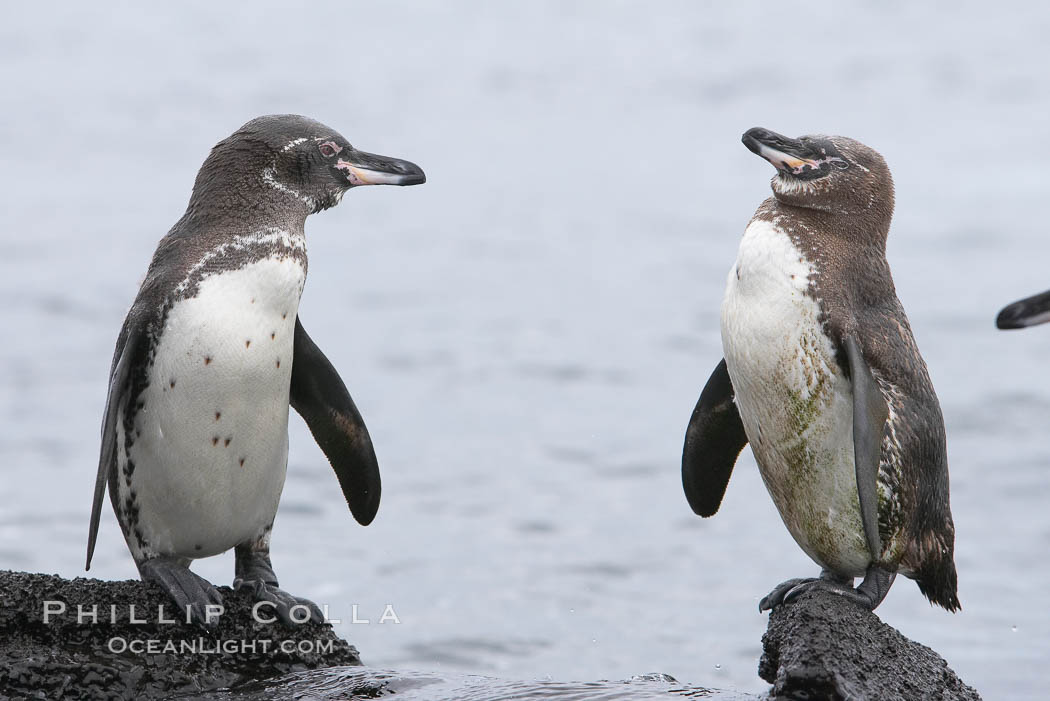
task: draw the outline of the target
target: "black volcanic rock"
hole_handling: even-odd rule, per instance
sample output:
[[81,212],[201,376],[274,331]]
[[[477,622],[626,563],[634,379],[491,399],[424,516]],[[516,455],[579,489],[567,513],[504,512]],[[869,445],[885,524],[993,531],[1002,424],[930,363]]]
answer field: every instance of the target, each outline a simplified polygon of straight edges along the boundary
[[806,699],[812,701],[856,699],[877,699],[881,701],[979,701],[980,697],[974,689],[964,684],[935,651],[908,639],[870,612],[833,593],[816,591],[804,594],[791,604],[779,607],[771,613],[767,631],[763,638],[764,652],[759,665],[759,676],[774,685],[771,694],[774,699]]
[[[259,622],[252,615],[253,602],[244,594],[220,587],[226,610],[210,631],[181,622],[169,623],[159,619],[177,619],[166,595],[157,586],[137,581],[105,581],[82,578],[67,580],[57,576],[0,571],[0,697],[13,698],[142,699],[210,691],[293,672],[325,667],[362,664],[356,649],[335,635],[330,625],[309,623],[293,627]],[[97,623],[86,617],[78,622],[78,604],[87,615],[97,605]],[[263,608],[261,618],[270,618],[270,612]],[[52,612],[45,624],[45,607]]]

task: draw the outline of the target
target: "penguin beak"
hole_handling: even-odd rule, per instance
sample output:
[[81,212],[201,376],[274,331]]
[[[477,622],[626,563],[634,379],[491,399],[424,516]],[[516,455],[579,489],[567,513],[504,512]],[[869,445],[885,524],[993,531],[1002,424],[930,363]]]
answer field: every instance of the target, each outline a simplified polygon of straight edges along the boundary
[[1050,290],[1043,293],[1018,301],[1007,306],[1000,311],[996,319],[996,327],[1004,330],[1013,329],[1019,329],[1040,324],[1050,321]]
[[787,174],[798,176],[810,170],[820,171],[822,154],[800,140],[787,137],[763,128],[756,127],[748,130],[742,137],[742,142],[748,149],[766,160],[779,170]]
[[350,148],[333,166],[342,173],[350,187],[366,185],[398,185],[403,186],[421,184],[427,180],[422,168],[413,163],[405,160],[369,153]]

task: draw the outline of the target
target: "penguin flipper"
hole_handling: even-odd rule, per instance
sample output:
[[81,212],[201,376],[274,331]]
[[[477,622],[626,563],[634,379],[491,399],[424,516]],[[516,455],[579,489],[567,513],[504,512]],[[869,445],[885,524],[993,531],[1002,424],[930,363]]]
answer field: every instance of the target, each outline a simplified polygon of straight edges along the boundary
[[372,523],[378,509],[381,491],[379,468],[371,440],[363,420],[338,373],[323,353],[310,338],[297,316],[295,330],[290,395],[291,406],[303,417],[315,439],[333,467],[348,505],[355,519],[364,526]]
[[877,562],[881,556],[881,542],[878,523],[878,506],[877,479],[881,458],[881,446],[888,414],[888,406],[865,359],[859,342],[854,336],[845,335],[843,341],[849,365],[853,394],[853,428],[856,478],[864,533],[873,562]]
[[703,390],[688,425],[682,459],[682,480],[687,499],[694,512],[701,516],[708,517],[716,513],[724,495],[737,457],[748,441],[734,398],[734,391],[724,358],[713,372]]
[[116,469],[117,462],[116,455],[117,446],[116,425],[121,405],[126,399],[126,394],[132,360],[144,335],[144,326],[133,307],[127,318],[118,342],[110,375],[110,380],[101,431],[101,446],[90,520],[85,570],[89,570],[96,542],[104,493],[107,482]]

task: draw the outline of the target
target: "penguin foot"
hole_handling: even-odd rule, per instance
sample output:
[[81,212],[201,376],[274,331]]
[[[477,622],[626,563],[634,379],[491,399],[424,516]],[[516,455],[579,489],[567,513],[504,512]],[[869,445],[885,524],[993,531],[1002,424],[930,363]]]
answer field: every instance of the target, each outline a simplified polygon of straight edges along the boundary
[[[243,589],[249,592],[257,602],[266,602],[272,606],[272,612],[286,625],[290,626],[311,621],[322,624],[326,619],[318,606],[310,600],[296,597],[280,588],[267,552],[263,550],[255,550],[248,546],[238,546],[235,550],[235,559],[236,575],[232,587],[238,591]],[[261,607],[258,615],[266,615],[266,607]]]
[[785,581],[778,585],[767,595],[759,602],[759,611],[762,612],[772,609],[785,603],[786,595],[794,589],[818,582],[818,578],[809,577],[811,578],[796,578]]
[[243,589],[249,592],[256,601],[268,603],[270,607],[260,606],[258,616],[266,616],[268,607],[272,612],[285,626],[293,626],[311,621],[317,623],[325,623],[325,618],[323,612],[315,603],[307,599],[297,597],[281,589],[275,583],[270,583],[258,580],[235,580],[234,589],[239,591]]
[[156,583],[165,590],[188,621],[195,624],[210,627],[215,626],[222,606],[222,598],[217,589],[208,581],[189,570],[187,566],[178,561],[167,558],[154,558],[139,564],[140,575],[143,581]]
[[819,578],[798,579],[788,580],[777,587],[760,602],[760,611],[769,610],[779,605],[791,603],[806,591],[819,590],[831,592],[844,597],[869,610],[873,610],[880,604],[887,594],[896,574],[873,564],[868,567],[864,579],[855,590],[852,585],[852,577],[838,575],[825,569]]

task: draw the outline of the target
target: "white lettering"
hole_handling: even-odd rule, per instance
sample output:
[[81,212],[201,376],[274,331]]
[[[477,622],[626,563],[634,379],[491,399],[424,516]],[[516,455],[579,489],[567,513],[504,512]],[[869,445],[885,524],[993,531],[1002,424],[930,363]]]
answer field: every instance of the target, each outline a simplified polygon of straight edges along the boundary
[[169,619],[165,618],[164,606],[159,604],[158,609],[158,623],[168,623],[172,624],[176,623],[176,619]]
[[[289,611],[289,616],[293,622],[300,624],[304,623],[310,620],[311,614],[309,607],[302,604],[295,604]],[[296,613],[297,611],[301,611],[302,615],[297,617]]]
[[381,624],[391,621],[395,624],[400,624],[401,622],[394,609],[391,604],[387,604],[379,622]]
[[90,618],[91,624],[97,624],[97,618],[98,614],[97,609],[97,605],[92,605],[90,611],[86,611],[83,605],[77,604],[77,621],[78,625],[84,624],[85,619]]
[[265,604],[275,609],[275,605],[271,602],[267,601],[259,601],[252,607],[252,616],[255,621],[262,624],[271,624],[276,621],[276,617],[264,618],[260,615],[260,610]]
[[205,623],[210,624],[216,619],[224,613],[224,607],[220,604],[209,604],[205,606]]
[[51,615],[57,615],[64,614],[67,608],[65,603],[61,601],[45,601],[44,603],[43,620],[44,624],[49,624]]

